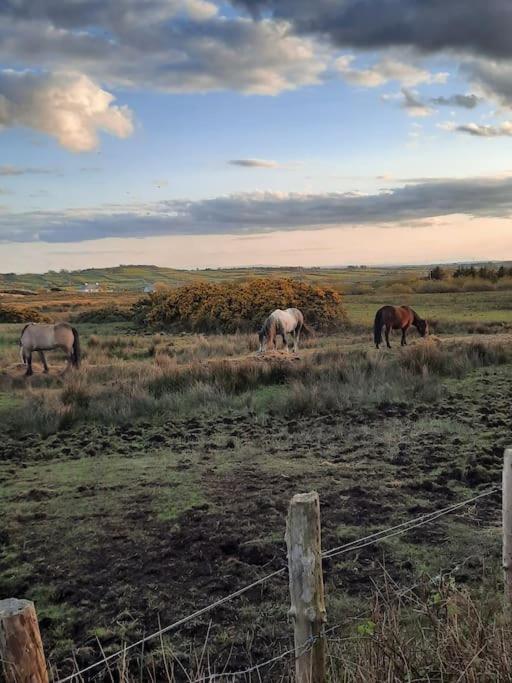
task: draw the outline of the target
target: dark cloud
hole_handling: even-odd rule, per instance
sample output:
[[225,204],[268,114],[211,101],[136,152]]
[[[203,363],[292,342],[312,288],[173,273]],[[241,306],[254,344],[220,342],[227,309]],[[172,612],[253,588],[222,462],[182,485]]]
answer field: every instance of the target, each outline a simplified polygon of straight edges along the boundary
[[254,16],[261,16],[270,12],[272,16],[292,21],[297,31],[308,34],[327,35],[336,46],[350,46],[363,49],[377,49],[393,47],[410,47],[428,53],[450,50],[499,58],[512,57],[512,3],[507,0],[314,0],[233,0],[234,4],[247,10]]
[[373,195],[361,195],[336,193],[317,195],[266,193],[244,194],[197,201],[177,200],[164,201],[149,205],[135,205],[131,207],[114,206],[96,211],[36,212],[21,214],[1,214],[0,219],[0,240],[15,242],[74,242],[111,237],[143,237],[163,235],[185,235],[218,234],[249,235],[280,230],[315,229],[336,226],[381,225],[398,224],[412,226],[425,219],[452,214],[485,217],[509,217],[512,213],[512,177],[428,181],[409,185]]
[[485,59],[475,59],[465,61],[461,66],[461,72],[486,95],[497,100],[502,104],[506,106],[512,106],[512,62],[508,61],[497,61]]
[[429,99],[431,103],[438,106],[445,106],[460,107],[468,109],[473,109],[483,100],[474,94],[455,94],[448,97],[441,96]]

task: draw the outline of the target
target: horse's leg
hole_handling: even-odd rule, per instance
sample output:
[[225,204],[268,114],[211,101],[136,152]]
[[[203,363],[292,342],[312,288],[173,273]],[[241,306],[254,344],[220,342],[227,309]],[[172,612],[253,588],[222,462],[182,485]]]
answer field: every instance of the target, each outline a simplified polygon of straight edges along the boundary
[[32,353],[31,351],[27,353],[26,354],[26,359],[27,365],[26,376],[30,376],[33,375],[32,364]]
[[299,349],[299,342],[300,338],[301,326],[300,326],[295,329],[294,334],[294,352],[297,353]]
[[283,337],[284,349],[286,353],[289,353],[290,352],[289,343],[289,338],[287,333],[285,332],[283,332],[282,339]]
[[45,356],[43,351],[40,350],[38,353],[39,353],[40,359],[43,365],[44,369],[44,373],[48,373],[50,371],[49,370]]
[[402,328],[401,346],[403,346],[407,345],[406,338],[406,332],[407,328],[405,327]]
[[391,326],[387,325],[385,327],[385,337],[387,348],[391,348],[391,346],[389,340],[390,327]]

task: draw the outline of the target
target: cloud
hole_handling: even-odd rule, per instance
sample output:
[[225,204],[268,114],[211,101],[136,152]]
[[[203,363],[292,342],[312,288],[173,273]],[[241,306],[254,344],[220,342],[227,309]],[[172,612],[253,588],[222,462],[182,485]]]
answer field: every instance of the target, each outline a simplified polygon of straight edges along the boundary
[[453,106],[469,109],[475,108],[483,99],[474,94],[454,94],[447,97],[441,96],[432,98],[428,101],[437,106]]
[[414,117],[426,117],[434,114],[433,109],[421,100],[417,92],[404,88],[403,87],[400,93],[390,94],[382,94],[381,99],[386,102],[391,102],[395,101],[399,102],[401,108],[405,109],[408,115]]
[[0,176],[19,176],[33,174],[48,174],[50,175],[58,172],[54,169],[39,167],[24,167],[9,165],[0,166]]
[[512,121],[505,121],[496,125],[485,125],[474,123],[470,123],[457,125],[450,122],[442,124],[439,127],[445,130],[465,133],[475,137],[489,138],[506,136],[508,137],[512,136]]
[[406,109],[407,113],[411,116],[418,117],[424,117],[429,116],[433,113],[432,109],[422,102],[417,93],[404,88],[401,90],[403,97],[401,104],[402,108]]
[[228,164],[241,167],[256,168],[279,168],[278,162],[271,160],[249,158],[247,159],[239,159],[229,160]]
[[296,31],[304,34],[328,36],[333,45],[345,47],[350,46],[364,50],[397,47],[409,47],[424,53],[434,53],[445,51],[502,58],[512,57],[512,6],[509,0],[451,0],[444,2],[437,0],[345,0],[338,2],[330,0],[233,0],[234,4],[247,10],[254,16],[270,15],[291,21]]
[[56,138],[63,147],[76,152],[90,151],[98,145],[98,131],[104,131],[121,138],[129,136],[133,130],[131,114],[128,108],[113,105],[114,96],[102,89],[85,75],[65,73],[51,74],[38,72],[3,70],[0,74],[0,127],[22,126],[31,128]]
[[83,73],[111,88],[127,88],[146,89],[168,92],[204,92],[228,89],[250,94],[270,95],[318,82],[320,75],[326,68],[326,53],[313,38],[293,35],[289,22],[264,20],[256,21],[235,15],[221,16],[213,3],[196,0],[104,0],[100,2],[60,2],[56,0],[17,0],[17,3],[0,3],[0,62],[31,66],[35,64],[50,71],[58,70],[65,63],[67,69]]
[[464,61],[461,66],[461,72],[486,96],[496,101],[505,106],[512,106],[512,61],[497,61],[486,59],[475,59]]
[[397,81],[405,86],[413,86],[422,83],[443,83],[448,79],[448,74],[443,72],[434,74],[429,71],[410,64],[389,58],[385,58],[366,69],[357,69],[351,66],[355,56],[351,55],[345,55],[335,60],[335,67],[345,80],[352,84],[367,87],[377,87],[392,81]]
[[0,217],[0,240],[14,242],[78,242],[110,237],[122,238],[167,235],[200,235],[217,234],[250,235],[278,231],[309,230],[327,227],[352,227],[366,225],[382,226],[403,225],[411,227],[425,219],[456,214],[462,214],[475,217],[509,217],[512,213],[512,177],[494,178],[442,179],[408,184],[375,194],[364,195],[351,193],[299,194],[267,192],[235,195],[203,200],[171,200],[142,205],[104,207],[96,210],[79,210],[58,212],[2,213]]

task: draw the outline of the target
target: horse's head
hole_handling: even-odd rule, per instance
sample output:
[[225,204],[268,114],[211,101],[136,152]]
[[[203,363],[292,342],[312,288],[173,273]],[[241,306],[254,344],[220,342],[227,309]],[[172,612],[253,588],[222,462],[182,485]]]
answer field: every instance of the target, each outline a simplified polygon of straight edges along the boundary
[[423,337],[427,336],[429,332],[428,326],[428,322],[426,320],[420,319],[417,322],[416,326],[420,335]]

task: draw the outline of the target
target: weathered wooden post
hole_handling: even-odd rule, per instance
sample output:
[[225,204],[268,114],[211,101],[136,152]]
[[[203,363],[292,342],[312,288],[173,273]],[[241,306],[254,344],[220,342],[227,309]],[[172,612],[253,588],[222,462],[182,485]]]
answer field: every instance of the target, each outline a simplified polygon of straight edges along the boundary
[[323,629],[326,617],[322,568],[321,547],[320,508],[318,493],[312,492],[294,495],[290,503],[287,522],[286,539],[288,552],[289,582],[291,601],[290,614],[294,623],[295,652],[296,660],[296,683],[325,683],[325,648]]
[[38,622],[34,605],[31,601],[11,598],[0,600],[0,664],[3,670],[6,683],[48,683],[48,675]]
[[505,450],[504,457],[502,489],[502,501],[503,541],[503,559],[505,608],[510,617],[512,614],[512,448]]

